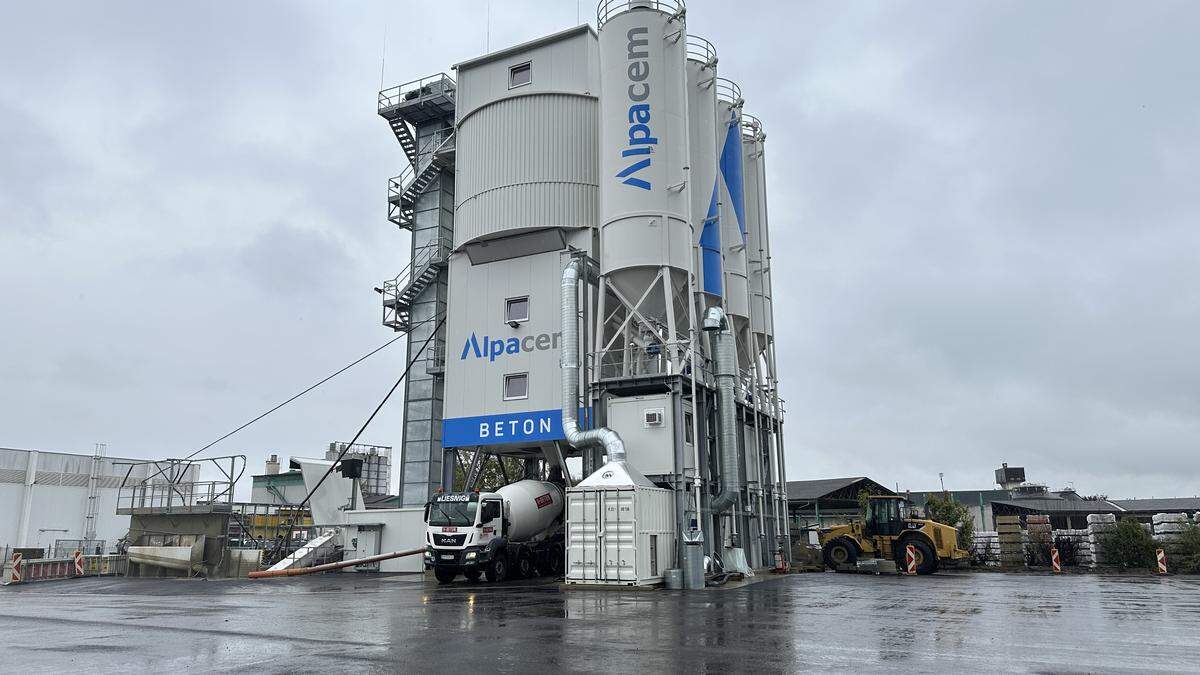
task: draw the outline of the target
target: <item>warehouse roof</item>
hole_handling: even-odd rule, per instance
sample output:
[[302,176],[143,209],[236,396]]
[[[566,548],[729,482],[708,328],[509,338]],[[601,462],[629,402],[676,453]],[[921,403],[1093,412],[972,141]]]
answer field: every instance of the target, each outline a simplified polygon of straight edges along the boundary
[[1185,497],[1181,498],[1141,499],[1117,500],[1109,500],[1114,504],[1127,511],[1150,512],[1189,511],[1200,511],[1200,497]]
[[1060,513],[1064,512],[1079,513],[1117,513],[1123,511],[1122,507],[1108,501],[1098,500],[1067,500],[1059,498],[1052,499],[1032,499],[996,500],[992,504],[1017,509],[1022,509],[1035,512],[1051,512]]
[[799,481],[787,481],[787,494],[789,500],[814,500],[820,498],[824,498],[852,487],[857,488],[852,491],[856,494],[860,488],[876,494],[895,494],[893,491],[866,477],[848,477]]

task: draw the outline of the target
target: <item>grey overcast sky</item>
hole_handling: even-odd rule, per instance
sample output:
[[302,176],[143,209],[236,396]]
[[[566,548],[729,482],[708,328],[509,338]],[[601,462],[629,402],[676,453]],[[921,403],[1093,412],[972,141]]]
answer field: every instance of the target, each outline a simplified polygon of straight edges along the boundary
[[[787,454],[790,479],[861,475],[914,491],[937,487],[939,470],[950,488],[987,488],[1000,461],[1027,466],[1031,480],[1117,497],[1200,494],[1200,93],[1199,4],[1192,2],[689,2],[688,29],[717,44],[721,75],[737,80],[766,128],[779,352],[788,407]],[[492,2],[477,0],[434,3],[6,2],[0,39],[0,445],[82,452],[103,440],[114,455],[152,458],[183,455],[389,338],[372,287],[404,267],[408,237],[385,222],[385,179],[401,169],[402,153],[375,109],[385,37],[387,86],[442,70],[466,58],[593,19],[594,2]],[[317,455],[329,440],[349,438],[403,366],[404,351],[396,347],[214,449],[247,454],[257,472],[266,453]],[[399,446],[399,401],[387,408],[364,440]]]

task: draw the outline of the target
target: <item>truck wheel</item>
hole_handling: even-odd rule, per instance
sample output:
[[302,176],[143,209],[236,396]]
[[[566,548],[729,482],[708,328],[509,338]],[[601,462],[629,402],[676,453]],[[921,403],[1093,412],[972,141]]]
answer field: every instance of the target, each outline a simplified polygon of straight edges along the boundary
[[478,582],[482,574],[481,570],[469,570],[464,572],[464,577],[470,582]]
[[537,566],[539,575],[557,577],[561,575],[563,562],[563,548],[559,545],[553,545],[542,557]]
[[489,582],[503,582],[508,576],[509,568],[506,555],[500,551],[485,570],[485,576]]
[[528,550],[522,550],[518,557],[516,568],[516,576],[520,578],[531,578],[535,576],[535,569],[533,557]]
[[826,565],[829,569],[837,570],[841,565],[855,565],[857,558],[857,549],[852,541],[844,537],[840,537],[826,544],[823,551],[823,558]]
[[440,567],[435,567],[434,570],[435,577],[440,584],[448,584],[453,582],[457,575],[457,574],[454,570]]
[[902,571],[906,571],[906,545],[912,545],[915,550],[916,566],[918,575],[926,575],[935,573],[938,568],[938,558],[936,552],[929,543],[920,539],[910,539],[900,542],[897,548],[897,565]]

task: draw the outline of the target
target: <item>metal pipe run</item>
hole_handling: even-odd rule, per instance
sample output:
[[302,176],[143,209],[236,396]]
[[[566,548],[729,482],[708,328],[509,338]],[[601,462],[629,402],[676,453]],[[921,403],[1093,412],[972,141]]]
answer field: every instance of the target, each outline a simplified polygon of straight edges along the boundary
[[718,445],[721,472],[720,481],[721,491],[710,504],[713,513],[722,513],[737,502],[741,482],[738,458],[737,425],[735,406],[735,382],[737,375],[737,359],[734,338],[724,311],[717,306],[706,311],[703,328],[712,334],[712,348],[718,395],[717,403],[719,416]]
[[591,445],[603,446],[609,462],[625,462],[626,456],[623,441],[615,431],[604,427],[583,431],[579,429],[577,420],[579,367],[578,302],[577,296],[579,276],[580,258],[572,258],[563,270],[561,282],[561,332],[562,336],[561,369],[561,403],[562,427],[566,441],[575,449]]
[[396,558],[414,555],[420,555],[424,553],[425,547],[415,549],[393,552],[333,563],[330,563],[309,567],[274,570],[251,571],[247,576],[253,579],[304,575],[340,569],[352,566],[372,563]]

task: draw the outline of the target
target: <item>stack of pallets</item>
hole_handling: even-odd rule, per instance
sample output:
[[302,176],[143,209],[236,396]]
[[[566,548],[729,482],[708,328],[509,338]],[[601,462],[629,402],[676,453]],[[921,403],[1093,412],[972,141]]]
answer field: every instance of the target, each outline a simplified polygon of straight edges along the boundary
[[999,542],[1001,567],[1011,569],[1023,567],[1025,560],[1023,534],[1019,516],[999,516],[995,517]]

